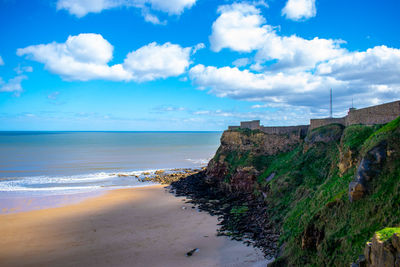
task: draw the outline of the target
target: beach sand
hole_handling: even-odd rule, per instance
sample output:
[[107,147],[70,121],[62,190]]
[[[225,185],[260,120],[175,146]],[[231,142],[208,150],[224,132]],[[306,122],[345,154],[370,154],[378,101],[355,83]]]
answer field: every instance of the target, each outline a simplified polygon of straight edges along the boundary
[[[103,195],[90,198],[81,202],[60,207],[0,215],[0,266],[142,266],[241,266],[267,266],[259,250],[246,246],[240,242],[216,236],[217,218],[191,208],[191,205],[167,192],[162,185],[108,191]],[[195,248],[200,249],[188,258],[185,253]]]

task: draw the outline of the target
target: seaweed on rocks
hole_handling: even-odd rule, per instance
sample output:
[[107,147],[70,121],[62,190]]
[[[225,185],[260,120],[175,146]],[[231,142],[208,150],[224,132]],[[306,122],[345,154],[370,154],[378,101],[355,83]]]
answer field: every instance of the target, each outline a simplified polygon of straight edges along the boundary
[[214,216],[218,216],[219,223],[220,227],[217,231],[217,235],[221,235],[228,236],[235,240],[242,241],[248,245],[252,245],[261,249],[267,259],[273,258],[276,254],[278,250],[278,241],[279,235],[277,231],[269,220],[268,217],[267,207],[263,201],[256,198],[251,193],[235,192],[231,192],[210,184],[206,182],[206,176],[204,170],[171,183],[169,191],[177,196],[184,196],[190,199],[186,203],[191,203],[196,206],[199,211],[205,211]]

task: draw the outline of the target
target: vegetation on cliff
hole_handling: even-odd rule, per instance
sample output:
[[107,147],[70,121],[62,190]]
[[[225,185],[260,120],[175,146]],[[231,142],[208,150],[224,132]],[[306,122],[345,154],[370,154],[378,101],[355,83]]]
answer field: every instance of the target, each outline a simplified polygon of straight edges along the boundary
[[[382,126],[373,126],[353,125],[346,128],[340,125],[330,125],[312,130],[303,141],[295,136],[286,136],[281,139],[275,136],[251,131],[226,131],[221,139],[221,146],[208,166],[207,173],[222,188],[233,191],[246,192],[255,198],[263,200],[269,219],[280,234],[279,242],[282,248],[276,264],[320,266],[347,266],[350,262],[354,262],[362,252],[366,243],[376,231],[388,226],[392,227],[400,225],[400,118]],[[351,195],[352,202],[349,197],[349,186],[355,183],[357,190]],[[231,212],[238,213],[237,209]]]

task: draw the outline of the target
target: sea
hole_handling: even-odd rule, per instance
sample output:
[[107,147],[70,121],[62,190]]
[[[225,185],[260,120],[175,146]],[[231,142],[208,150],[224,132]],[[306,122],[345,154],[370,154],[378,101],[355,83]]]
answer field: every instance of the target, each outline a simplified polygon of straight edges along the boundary
[[222,132],[30,132],[26,131],[14,132],[0,132],[0,201],[16,197],[61,195],[93,192],[97,190],[145,186],[151,184],[150,182],[140,182],[135,176],[139,176],[146,172],[154,172],[161,169],[166,170],[177,168],[198,168],[206,165],[216,152]]

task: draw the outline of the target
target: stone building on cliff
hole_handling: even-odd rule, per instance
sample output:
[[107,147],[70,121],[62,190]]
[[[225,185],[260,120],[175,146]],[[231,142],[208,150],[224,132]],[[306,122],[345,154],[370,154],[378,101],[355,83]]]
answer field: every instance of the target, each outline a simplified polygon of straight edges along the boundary
[[341,118],[334,118],[310,119],[310,125],[288,126],[272,127],[268,127],[260,125],[260,120],[246,121],[241,122],[239,126],[229,126],[228,130],[243,129],[259,130],[269,134],[287,134],[295,132],[304,137],[308,130],[311,130],[323,126],[335,123],[344,125],[345,126],[360,124],[368,125],[383,124],[390,122],[400,116],[400,101],[396,101],[388,103],[359,109],[350,108],[347,115]]

